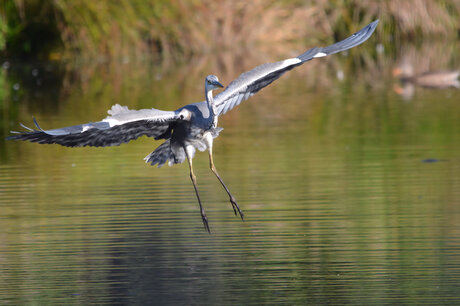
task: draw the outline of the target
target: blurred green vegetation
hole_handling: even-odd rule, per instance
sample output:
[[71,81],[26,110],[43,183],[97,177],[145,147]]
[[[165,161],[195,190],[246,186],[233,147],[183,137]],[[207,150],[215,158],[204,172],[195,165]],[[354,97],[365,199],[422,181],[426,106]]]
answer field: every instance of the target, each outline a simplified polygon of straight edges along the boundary
[[304,1],[290,0],[220,1],[202,0],[184,1],[180,0],[166,1],[162,0],[150,1],[139,0],[103,1],[77,0],[71,1],[23,0],[4,0],[0,6],[0,54],[9,57],[23,56],[54,59],[80,57],[94,59],[120,59],[158,56],[163,59],[206,53],[216,49],[231,49],[236,44],[240,50],[250,49],[254,44],[268,44],[275,48],[290,48],[290,42],[306,39],[312,44],[334,36],[345,36],[377,18],[382,21],[377,31],[380,42],[387,43],[402,39],[458,37],[460,9],[460,0],[414,0],[400,1],[316,0]]
[[4,0],[0,6],[0,52],[9,57],[33,57],[41,59],[48,59],[50,55],[63,47],[61,36],[61,29],[58,25],[55,14],[59,13],[56,9],[52,1],[34,0],[22,1],[8,0]]

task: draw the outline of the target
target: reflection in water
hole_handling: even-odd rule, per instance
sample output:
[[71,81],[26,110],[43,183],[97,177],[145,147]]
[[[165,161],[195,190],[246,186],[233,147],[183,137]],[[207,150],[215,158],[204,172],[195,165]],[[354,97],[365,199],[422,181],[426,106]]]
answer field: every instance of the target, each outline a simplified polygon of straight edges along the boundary
[[[247,215],[244,224],[233,215],[225,194],[209,171],[206,153],[194,159],[202,197],[214,226],[212,236],[203,232],[186,166],[151,168],[140,159],[156,145],[148,138],[119,147],[72,149],[26,143],[0,143],[3,153],[0,164],[0,225],[0,304],[141,303],[210,304],[346,304],[458,303],[460,268],[460,212],[458,204],[460,197],[460,107],[458,90],[426,91],[413,103],[404,103],[391,89],[391,81],[369,78],[368,69],[353,68],[340,57],[309,66],[308,78],[302,79],[295,71],[219,120],[224,130],[215,147],[216,165]],[[33,113],[45,128],[80,123],[89,118],[99,119],[110,105],[120,102],[133,108],[152,107],[173,109],[187,101],[201,101],[202,88],[194,82],[189,85],[182,75],[186,69],[164,72],[159,80],[155,68],[133,71],[134,75],[112,79],[106,71],[94,72],[90,79],[67,88],[63,99],[43,108],[38,105],[39,98],[27,93],[16,102],[9,98],[9,111],[2,114],[8,129],[14,129],[17,121],[28,122]],[[338,66],[345,71],[343,81],[333,78]],[[184,85],[179,92],[175,78]],[[378,62],[369,73],[377,73]]]
[[[393,69],[393,76],[398,77],[403,86],[395,85],[394,91],[406,99],[411,99],[414,94],[416,86],[433,89],[445,89],[451,87],[456,88],[460,88],[459,73],[458,67],[452,68],[449,59],[452,58],[452,54],[446,54],[446,51],[457,52],[454,48],[447,48],[443,45],[424,45],[423,51],[415,50],[415,46],[408,46],[404,47],[400,50],[401,55],[397,63],[397,67]],[[440,49],[435,47],[440,47]]]

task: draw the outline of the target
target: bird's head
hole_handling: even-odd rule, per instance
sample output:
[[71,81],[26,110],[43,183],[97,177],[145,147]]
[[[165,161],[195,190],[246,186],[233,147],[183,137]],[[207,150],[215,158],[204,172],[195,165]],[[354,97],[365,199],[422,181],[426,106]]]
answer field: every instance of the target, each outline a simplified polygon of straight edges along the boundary
[[225,87],[219,82],[219,81],[217,76],[213,75],[208,75],[205,80],[205,85],[206,91]]

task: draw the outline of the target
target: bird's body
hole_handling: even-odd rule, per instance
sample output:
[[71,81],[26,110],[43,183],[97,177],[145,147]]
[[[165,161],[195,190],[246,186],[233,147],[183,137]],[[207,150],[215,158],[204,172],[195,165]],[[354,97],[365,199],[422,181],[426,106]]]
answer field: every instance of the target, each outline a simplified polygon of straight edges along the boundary
[[[200,102],[185,106],[175,111],[178,112],[182,112],[190,114],[190,121],[183,120],[175,123],[169,136],[166,141],[165,145],[159,147],[145,158],[146,162],[151,163],[151,165],[158,165],[158,167],[163,166],[169,159],[169,165],[181,163],[186,159],[184,148],[190,146],[200,151],[203,151],[207,149],[206,138],[208,134],[211,134],[214,138],[218,136],[221,128],[217,128],[214,124],[215,120],[217,125],[217,116],[213,116],[209,110],[206,102]],[[193,151],[192,158],[194,155]]]
[[217,177],[228,194],[235,214],[239,214],[243,220],[243,213],[237,204],[235,199],[219,175],[214,165],[212,154],[213,139],[218,136],[222,129],[217,126],[219,116],[224,114],[280,77],[286,72],[312,59],[325,56],[349,49],[362,43],[370,37],[378,24],[378,19],[346,39],[324,48],[313,48],[296,57],[273,63],[264,64],[242,74],[228,85],[225,90],[214,97],[212,93],[214,89],[223,87],[216,76],[210,74],[205,80],[205,101],[189,104],[174,111],[165,111],[154,109],[130,110],[125,106],[115,105],[108,111],[109,116],[101,121],[50,130],[43,130],[34,119],[37,129],[33,130],[21,125],[29,131],[16,133],[8,139],[23,140],[50,144],[54,143],[69,147],[92,146],[113,146],[128,142],[144,135],[155,138],[156,140],[165,139],[163,143],[145,158],[146,163],[160,167],[169,161],[169,165],[181,163],[188,159],[190,170],[190,175],[200,207],[201,216],[206,230],[210,231],[207,219],[199,195],[196,182],[196,178],[193,172],[192,160],[196,150],[209,152],[210,168]]

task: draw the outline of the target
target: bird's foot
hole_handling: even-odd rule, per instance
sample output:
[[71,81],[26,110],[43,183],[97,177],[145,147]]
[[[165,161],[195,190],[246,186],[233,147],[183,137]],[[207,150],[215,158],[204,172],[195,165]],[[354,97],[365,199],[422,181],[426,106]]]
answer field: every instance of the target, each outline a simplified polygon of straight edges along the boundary
[[234,209],[234,213],[237,217],[238,213],[243,221],[244,221],[244,214],[237,204],[236,200],[232,195],[230,198],[230,201],[232,205],[233,211]]
[[204,211],[201,211],[201,215],[204,227],[206,231],[210,234],[211,234],[210,228],[209,226],[208,219]]

